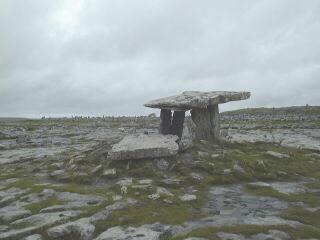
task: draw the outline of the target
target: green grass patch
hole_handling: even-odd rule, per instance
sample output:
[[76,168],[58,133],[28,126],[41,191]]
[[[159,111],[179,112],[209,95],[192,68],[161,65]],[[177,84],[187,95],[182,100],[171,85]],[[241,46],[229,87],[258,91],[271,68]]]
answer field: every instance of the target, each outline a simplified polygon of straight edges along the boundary
[[[215,184],[256,181],[297,180],[303,177],[315,178],[320,180],[320,161],[310,161],[308,154],[315,152],[315,151],[283,147],[276,144],[260,143],[222,143],[218,144],[215,142],[201,142],[196,145],[194,153],[196,164],[195,168],[199,170],[207,173],[215,178]],[[289,158],[278,159],[267,154],[267,151],[273,151],[286,154],[290,156]],[[233,170],[235,163],[244,169],[244,173],[240,173]],[[222,173],[224,169],[231,169],[231,174],[227,175]],[[212,157],[213,154],[218,154],[218,157]],[[198,151],[205,153],[206,154],[197,154]]]
[[24,189],[29,189],[31,194],[32,191],[32,193],[41,192],[44,188],[48,187],[46,186],[36,185],[36,184],[33,179],[26,179],[22,178],[17,181],[9,184],[8,183],[7,188],[11,188],[14,187]]
[[40,202],[34,203],[29,204],[24,207],[32,212],[32,214],[36,214],[40,212],[40,210],[46,208],[50,206],[56,205],[60,205],[64,204],[64,202],[57,199],[58,198],[52,197]]
[[307,225],[311,225],[320,228],[320,210],[318,210],[314,212],[309,211],[305,209],[296,207],[297,208],[290,208],[284,211],[281,215],[281,217],[286,219],[291,220],[298,221]]
[[186,221],[199,217],[199,213],[186,204],[166,204],[162,202],[154,201],[149,201],[145,200],[144,202],[140,202],[139,205],[135,205],[127,208],[123,210],[113,212],[111,216],[107,219],[102,221],[98,221],[95,226],[96,226],[95,235],[97,235],[111,227],[118,226],[126,227],[133,226],[140,226],[144,224],[149,224],[157,222],[160,222],[164,224],[175,225],[181,224]]

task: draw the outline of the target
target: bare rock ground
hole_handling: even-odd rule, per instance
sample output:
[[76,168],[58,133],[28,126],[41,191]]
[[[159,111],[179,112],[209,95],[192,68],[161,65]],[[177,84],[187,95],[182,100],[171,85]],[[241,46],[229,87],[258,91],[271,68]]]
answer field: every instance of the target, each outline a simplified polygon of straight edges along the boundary
[[159,119],[155,117],[123,118],[107,118],[45,119],[39,120],[17,119],[7,119],[0,121],[0,239],[181,239],[320,239],[320,186],[319,115],[313,108],[311,113],[296,110],[278,113],[268,114],[264,109],[263,113],[256,110],[254,114],[246,112],[227,113],[221,116],[223,131],[227,131],[224,141],[218,142],[202,141],[195,143],[193,148],[187,149],[175,156],[165,158],[117,161],[111,161],[108,154],[114,144],[120,141],[126,134],[156,133]]

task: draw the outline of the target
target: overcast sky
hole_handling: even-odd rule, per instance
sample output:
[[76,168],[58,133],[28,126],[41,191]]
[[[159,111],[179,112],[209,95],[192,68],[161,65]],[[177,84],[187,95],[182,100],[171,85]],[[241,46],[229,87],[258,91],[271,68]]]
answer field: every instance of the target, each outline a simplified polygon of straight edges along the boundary
[[0,0],[0,116],[24,116],[28,117],[86,115],[140,115],[158,111],[142,107],[143,103],[152,99],[177,94],[187,90],[242,90],[251,91],[252,97],[248,100],[228,103],[221,106],[221,110],[263,106],[320,105],[320,0],[231,0],[227,1],[203,0],[74,0],[67,1],[51,0]]

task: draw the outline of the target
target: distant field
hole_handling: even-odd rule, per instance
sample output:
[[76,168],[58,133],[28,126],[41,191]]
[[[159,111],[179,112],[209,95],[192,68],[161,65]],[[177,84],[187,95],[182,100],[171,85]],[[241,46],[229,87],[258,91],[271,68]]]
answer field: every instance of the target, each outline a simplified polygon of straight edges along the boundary
[[291,106],[291,107],[271,108],[263,108],[265,107],[257,108],[249,108],[236,110],[223,112],[220,114],[225,115],[244,114],[249,114],[253,115],[258,114],[278,114],[276,115],[283,114],[320,114],[320,106]]

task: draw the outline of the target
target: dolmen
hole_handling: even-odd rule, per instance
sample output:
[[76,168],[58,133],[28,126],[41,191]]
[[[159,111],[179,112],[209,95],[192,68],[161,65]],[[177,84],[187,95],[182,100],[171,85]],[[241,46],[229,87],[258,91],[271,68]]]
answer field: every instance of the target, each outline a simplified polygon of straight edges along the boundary
[[160,126],[160,134],[171,134],[180,136],[181,138],[185,116],[185,112],[189,110],[191,111],[191,118],[195,125],[195,136],[197,140],[205,140],[216,139],[220,136],[219,117],[219,109],[218,104],[234,101],[248,99],[250,96],[250,92],[240,92],[218,91],[207,92],[193,91],[186,91],[179,95],[153,100],[145,104],[146,107],[157,108],[161,109],[160,116],[161,121]]
[[[184,136],[186,131],[192,131],[192,140],[212,140],[219,139],[220,134],[219,117],[219,109],[218,105],[224,103],[232,101],[244,100],[250,98],[250,92],[241,92],[219,91],[206,92],[194,91],[186,91],[179,95],[172,96],[158,99],[147,102],[144,106],[154,108],[160,109],[160,122],[159,133],[155,134],[141,134],[129,135],[123,138],[119,143],[114,145],[109,153],[110,160],[121,160],[153,158],[169,157],[177,154],[179,150],[179,142],[184,142]],[[192,130],[186,129],[185,116],[186,111],[191,111]]]

